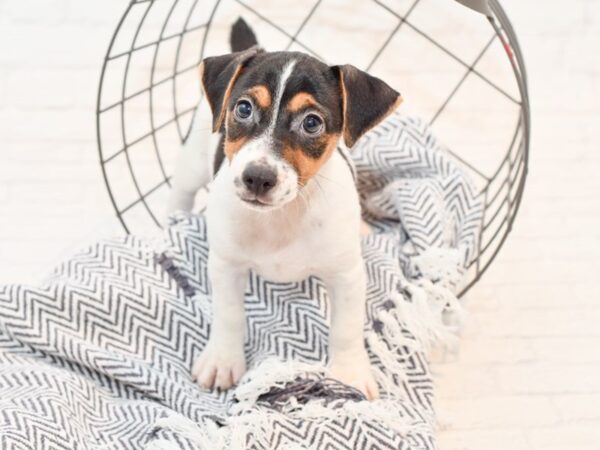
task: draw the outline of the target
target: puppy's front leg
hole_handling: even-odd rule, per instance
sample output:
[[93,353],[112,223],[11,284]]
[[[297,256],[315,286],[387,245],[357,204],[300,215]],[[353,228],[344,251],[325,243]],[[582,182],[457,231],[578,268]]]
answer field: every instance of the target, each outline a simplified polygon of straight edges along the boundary
[[222,389],[227,389],[238,382],[245,371],[244,340],[245,324],[244,293],[248,276],[248,268],[240,266],[220,257],[217,253],[211,251],[208,262],[208,270],[212,288],[212,302],[213,320],[209,340],[201,355],[195,362],[192,369],[192,378],[196,380],[199,385],[205,388],[216,387]]
[[363,261],[360,256],[350,269],[342,271],[325,279],[331,301],[330,352],[330,369],[333,377],[360,390],[371,400],[378,398],[378,391],[377,384],[371,372],[371,368],[364,341],[364,331],[366,288],[366,277]]

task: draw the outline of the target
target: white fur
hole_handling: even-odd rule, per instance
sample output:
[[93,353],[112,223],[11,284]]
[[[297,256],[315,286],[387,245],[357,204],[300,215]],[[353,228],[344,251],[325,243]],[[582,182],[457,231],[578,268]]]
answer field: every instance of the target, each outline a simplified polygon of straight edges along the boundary
[[[231,162],[230,167],[237,189],[237,195],[244,197],[247,192],[241,180],[243,172],[249,163],[260,162],[276,169],[278,175],[275,187],[269,191],[263,200],[269,202],[269,207],[259,207],[263,209],[276,208],[290,201],[296,197],[298,188],[298,177],[293,167],[286,161],[275,156],[271,150],[273,145],[273,135],[279,114],[273,114],[267,128],[259,137],[248,142],[235,156]],[[286,84],[295,66],[295,59],[284,65],[273,100],[272,109],[278,112]]]
[[[281,100],[288,80],[291,75],[296,64],[296,60],[290,60],[284,67],[280,78],[272,107],[273,110],[279,112]],[[267,132],[270,135],[272,135],[276,125],[278,114],[273,114],[272,119],[269,125]]]
[[207,186],[213,176],[214,170],[214,158],[219,139],[219,133],[212,133],[212,114],[207,101],[203,98],[196,109],[188,138],[182,146],[178,156],[167,206],[167,215],[177,211],[191,211],[194,206],[196,195],[200,189]]
[[[213,321],[209,342],[192,369],[193,376],[202,387],[228,388],[237,382],[245,371],[245,361],[243,348],[245,327],[244,294],[249,271],[254,271],[269,280],[277,282],[300,281],[311,275],[318,276],[326,284],[332,305],[330,341],[330,372],[332,376],[363,391],[370,399],[378,396],[364,344],[363,330],[365,315],[366,278],[361,252],[359,234],[361,225],[359,200],[350,168],[340,153],[336,150],[315,176],[301,190],[297,191],[297,177],[289,165],[269,154],[269,134],[247,144],[230,161],[224,163],[212,183],[207,208],[208,238],[210,251],[208,267],[212,289]],[[274,208],[256,210],[240,199],[239,184],[235,182],[248,162],[264,156],[286,168],[286,179],[278,181],[284,188],[274,188]],[[185,210],[191,210],[190,200],[206,181],[205,170],[197,165],[212,166],[206,158],[211,158],[206,136],[200,133],[184,146],[176,173],[169,208],[173,211],[177,205],[183,205]],[[284,70],[278,94],[280,98],[286,80],[293,69],[292,65]],[[284,195],[288,187],[293,187],[291,195]]]
[[297,194],[298,186],[298,177],[296,172],[292,166],[286,161],[280,158],[276,158],[274,154],[270,151],[271,145],[270,136],[265,133],[263,135],[246,143],[240,151],[234,157],[228,167],[230,173],[229,177],[235,185],[237,195],[244,198],[247,194],[247,191],[241,180],[244,171],[248,164],[255,162],[260,162],[276,169],[277,173],[277,183],[275,187],[262,196],[264,200],[268,202],[270,206],[267,207],[263,206],[258,208],[265,210],[279,207],[295,198]]

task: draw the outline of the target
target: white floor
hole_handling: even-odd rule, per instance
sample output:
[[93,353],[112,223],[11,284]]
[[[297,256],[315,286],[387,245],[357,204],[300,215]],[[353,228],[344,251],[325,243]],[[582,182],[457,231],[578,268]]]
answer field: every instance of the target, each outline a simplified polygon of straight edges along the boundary
[[[439,410],[444,427],[439,434],[439,447],[444,450],[600,449],[600,279],[597,265],[600,261],[600,94],[600,0],[586,0],[531,2],[504,0],[504,4],[518,33],[526,56],[532,102],[533,134],[529,175],[524,200],[512,234],[494,264],[468,296],[466,303],[469,314],[458,357],[435,365]],[[95,105],[100,66],[109,38],[126,0],[83,2],[75,0],[50,0],[35,3],[0,0],[0,283],[33,282],[52,264],[79,244],[118,228],[100,173],[95,140]]]

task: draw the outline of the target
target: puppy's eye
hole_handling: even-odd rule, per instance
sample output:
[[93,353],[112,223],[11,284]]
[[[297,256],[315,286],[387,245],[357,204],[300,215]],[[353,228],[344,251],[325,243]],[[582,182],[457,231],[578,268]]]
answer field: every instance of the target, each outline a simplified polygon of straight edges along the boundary
[[245,100],[239,100],[235,107],[235,113],[238,118],[243,119],[248,119],[252,114],[253,109],[252,105],[249,101]]
[[309,134],[315,134],[319,132],[323,128],[323,123],[322,119],[318,116],[314,114],[309,114],[303,119],[302,126],[305,132]]

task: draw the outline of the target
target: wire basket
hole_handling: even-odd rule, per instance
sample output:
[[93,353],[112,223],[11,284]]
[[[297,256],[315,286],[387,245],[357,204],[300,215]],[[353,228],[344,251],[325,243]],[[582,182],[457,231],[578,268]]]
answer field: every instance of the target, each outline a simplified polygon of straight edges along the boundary
[[520,204],[527,172],[530,129],[530,117],[526,71],[517,38],[509,20],[497,0],[373,0],[368,1],[318,0],[311,2],[258,0],[133,0],[127,7],[113,35],[103,64],[97,100],[97,139],[103,176],[116,214],[127,232],[143,233],[159,225],[164,211],[177,152],[189,130],[193,112],[201,98],[197,70],[198,63],[206,56],[229,52],[228,34],[232,23],[241,15],[254,29],[261,45],[269,51],[286,49],[306,52],[331,64],[350,63],[383,79],[403,94],[402,112],[428,119],[435,133],[472,176],[484,201],[485,209],[481,225],[481,238],[477,255],[469,267],[464,292],[477,281],[497,254],[511,229]]

